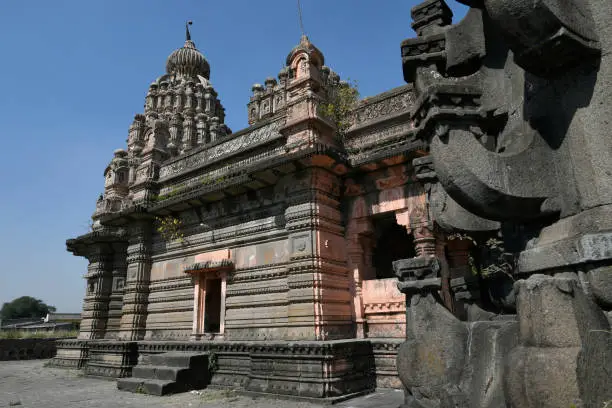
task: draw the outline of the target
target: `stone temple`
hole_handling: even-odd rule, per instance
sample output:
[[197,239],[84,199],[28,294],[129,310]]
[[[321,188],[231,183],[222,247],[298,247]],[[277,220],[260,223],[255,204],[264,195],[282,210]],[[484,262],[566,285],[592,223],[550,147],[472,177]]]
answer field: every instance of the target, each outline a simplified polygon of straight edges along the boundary
[[463,20],[452,26],[450,9],[444,0],[428,0],[411,10],[416,37],[400,42],[405,85],[355,103],[347,117],[351,125],[343,131],[324,109],[347,86],[325,63],[323,54],[305,35],[286,57],[286,67],[254,88],[247,106],[249,127],[234,133],[224,124],[224,109],[210,81],[210,65],[187,33],[186,43],[167,58],[166,72],[149,86],[143,114],[137,114],[128,132],[127,150],[118,149],[104,172],[106,186],[96,205],[91,232],[67,241],[68,251],[90,260],[79,339],[60,341],[52,365],[82,368],[87,375],[118,378],[119,389],[164,394],[206,386],[231,387],[254,393],[279,394],[331,402],[386,386],[404,389],[405,407],[601,407],[612,398],[612,212],[612,8],[608,0],[462,0],[471,8]]

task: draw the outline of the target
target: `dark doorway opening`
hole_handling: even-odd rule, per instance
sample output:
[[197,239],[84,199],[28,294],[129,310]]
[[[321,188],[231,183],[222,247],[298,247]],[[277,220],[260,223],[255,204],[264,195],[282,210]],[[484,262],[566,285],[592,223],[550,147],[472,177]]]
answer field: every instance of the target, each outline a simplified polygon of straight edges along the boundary
[[373,222],[375,234],[376,245],[373,251],[372,258],[372,262],[376,272],[376,279],[382,279],[395,277],[391,262],[401,259],[412,258],[416,256],[413,237],[409,234],[404,226],[398,225],[394,213],[386,213],[373,218]]
[[221,311],[221,279],[207,279],[206,284],[205,304],[204,313],[204,333],[220,333]]

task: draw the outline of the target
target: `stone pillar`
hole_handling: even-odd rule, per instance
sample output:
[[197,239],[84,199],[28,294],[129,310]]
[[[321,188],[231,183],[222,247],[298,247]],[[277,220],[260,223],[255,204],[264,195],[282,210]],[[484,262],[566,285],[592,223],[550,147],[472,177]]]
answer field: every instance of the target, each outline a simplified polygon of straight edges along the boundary
[[354,219],[349,222],[347,237],[348,242],[347,249],[351,294],[353,302],[352,314],[357,338],[364,338],[366,331],[366,324],[362,290],[362,281],[371,268],[371,248],[364,248],[364,244],[367,240],[365,234],[373,233],[373,228],[369,219],[365,216],[364,218]]
[[353,302],[353,307],[352,314],[355,324],[356,338],[365,338],[365,316],[362,291],[362,279],[360,270],[363,265],[363,248],[357,239],[350,239],[347,247],[349,268],[350,273],[349,277],[351,280],[350,285]]
[[449,264],[447,257],[447,242],[445,234],[436,229],[435,234],[435,247],[436,251],[435,255],[440,263],[440,275],[441,283],[440,294],[444,305],[451,313],[455,313],[455,303],[451,287],[451,274]]
[[134,222],[129,227],[129,245],[127,249],[127,277],[124,290],[123,305],[120,327],[120,338],[123,340],[140,340],[144,338],[146,322],[150,275],[151,267],[151,256],[152,224],[151,220],[139,220]]
[[414,238],[415,248],[417,257],[430,257],[436,255],[436,238],[434,234],[433,228],[423,222],[419,220],[418,225],[412,229],[413,234]]
[[337,177],[326,170],[316,167],[311,167],[298,177],[289,191],[291,206],[285,211],[286,227],[289,233],[290,260],[288,281],[289,293],[288,319],[292,327],[289,328],[289,339],[324,340],[353,337],[349,272],[346,263],[346,243],[337,196],[339,192],[339,181]]
[[113,248],[114,252],[113,256],[112,273],[112,286],[109,303],[107,327],[105,338],[117,338],[119,334],[120,324],[122,313],[124,289],[127,271],[126,256],[127,258],[127,243],[114,243]]
[[454,239],[448,240],[447,248],[450,270],[450,287],[454,302],[455,307],[452,311],[457,317],[463,320],[467,320],[467,305],[476,301],[480,300],[479,291],[479,283],[478,276],[473,273],[470,263],[470,252],[473,246],[472,240],[466,237],[464,238],[460,237]]
[[88,250],[87,257],[89,261],[88,271],[85,277],[87,281],[87,286],[82,315],[79,339],[100,339],[104,338],[106,331],[108,312],[112,282],[112,250],[109,244],[103,243],[94,243]]

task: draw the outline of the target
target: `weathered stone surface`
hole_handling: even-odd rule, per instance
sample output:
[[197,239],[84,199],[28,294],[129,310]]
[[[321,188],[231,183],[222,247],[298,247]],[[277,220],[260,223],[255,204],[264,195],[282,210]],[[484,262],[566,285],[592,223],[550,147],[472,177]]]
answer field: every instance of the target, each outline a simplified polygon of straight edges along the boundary
[[56,353],[56,339],[52,338],[42,338],[40,339],[32,338],[30,339],[0,339],[0,361],[13,360],[45,359],[52,358]]
[[591,330],[588,332],[578,356],[577,367],[577,372],[578,386],[584,403],[586,407],[600,407],[612,400],[612,364],[612,331],[608,330]]
[[447,384],[459,384],[466,355],[466,348],[468,336],[468,331],[464,323],[460,322],[446,310],[430,295],[423,297],[417,295],[412,298],[408,311],[409,326],[407,340],[398,351],[398,372],[403,384],[414,393],[425,394],[428,398],[437,399],[441,398],[443,387]]
[[[117,390],[115,382],[102,381],[82,376],[79,371],[44,368],[44,361],[14,361],[0,363],[0,406],[7,407],[11,403],[30,408],[81,408],[85,406],[95,408],[129,407],[140,408],[148,408],[152,406],[163,408],[180,408],[184,407],[205,408],[313,408],[321,407],[320,403],[243,395],[228,388],[208,388],[199,392],[177,394],[166,398]],[[338,403],[335,407],[346,408],[397,408],[403,396],[399,390],[380,390],[373,394]]]
[[211,375],[210,371],[209,354],[197,354],[181,352],[167,352],[143,357],[133,369],[131,378],[120,378],[117,382],[117,388],[121,390],[145,393],[158,396],[205,388],[209,384]]
[[[439,226],[448,231],[484,231],[485,219],[501,222],[502,246],[514,253],[504,254],[504,267],[494,272],[505,279],[489,279],[480,288],[487,290],[494,305],[489,304],[475,291],[469,292],[467,308],[482,312],[460,316],[455,309],[464,310],[459,295],[467,296],[459,277],[451,279],[450,286],[464,289],[445,299],[445,270],[440,267],[440,302],[460,317],[478,320],[494,319],[505,328],[493,329],[492,322],[476,322],[468,334],[478,337],[481,323],[494,332],[512,330],[503,346],[493,347],[504,367],[476,363],[481,356],[489,356],[489,347],[468,352],[461,383],[449,382],[434,395],[407,390],[406,406],[501,406],[546,407],[602,404],[605,400],[597,395],[604,381],[609,384],[609,375],[598,368],[590,371],[586,362],[594,356],[607,359],[612,288],[608,270],[612,261],[611,241],[612,170],[610,137],[606,137],[612,110],[610,18],[612,10],[601,2],[585,0],[561,0],[516,1],[505,0],[461,1],[473,7],[462,21],[451,26],[444,0],[428,0],[412,9],[417,38],[405,40],[401,45],[405,80],[414,85],[415,103],[412,116],[416,138],[429,144],[429,156],[413,160],[419,179],[426,183],[431,211],[439,220]],[[408,281],[400,274],[399,287],[412,297],[429,296],[435,288],[417,275]],[[524,278],[515,284],[517,323],[504,323],[487,313],[514,309],[512,294],[501,285],[509,280]],[[492,382],[491,395],[482,392],[484,374],[494,367],[502,382]],[[419,348],[410,321],[407,317],[407,343]],[[471,237],[484,247],[486,236],[475,234]],[[435,338],[435,333],[416,333],[424,339]],[[444,329],[430,325],[432,331],[443,334]],[[448,357],[448,367],[455,365],[455,356]],[[590,338],[592,332],[602,333],[601,338]],[[406,314],[413,314],[409,302]],[[433,351],[440,346],[426,344]]]

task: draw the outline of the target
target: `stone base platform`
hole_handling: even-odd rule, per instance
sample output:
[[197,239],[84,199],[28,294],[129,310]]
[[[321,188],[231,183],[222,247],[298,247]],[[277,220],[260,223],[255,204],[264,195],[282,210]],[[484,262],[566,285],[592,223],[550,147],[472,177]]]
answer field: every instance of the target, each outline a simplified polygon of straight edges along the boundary
[[[211,374],[210,383],[211,387],[230,388],[243,392],[264,395],[271,395],[333,403],[354,396],[372,392],[378,387],[399,387],[395,363],[395,358],[401,339],[350,339],[331,341],[275,341],[257,342],[235,341],[152,341],[124,342],[111,340],[82,342],[80,346],[81,365],[87,375],[114,378],[130,377],[137,362],[150,360],[151,356],[174,352],[205,354],[209,355],[207,364]],[[77,349],[75,343],[65,344],[58,344],[58,354],[51,365],[57,367],[77,367],[76,354],[60,351],[63,346],[73,351]]]

